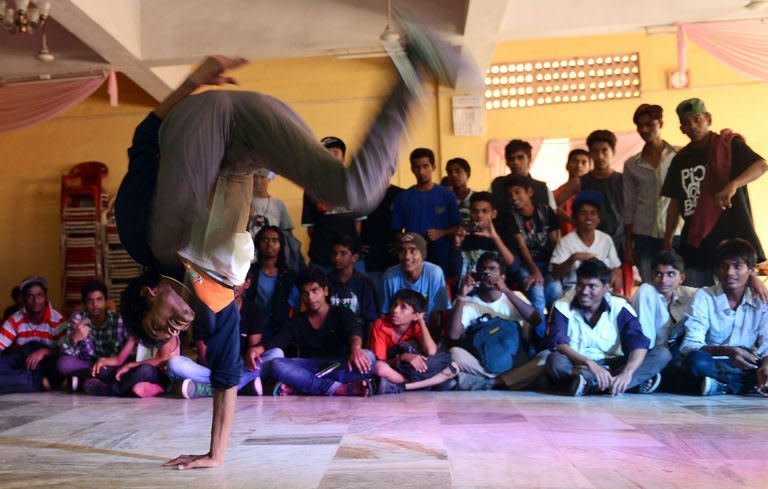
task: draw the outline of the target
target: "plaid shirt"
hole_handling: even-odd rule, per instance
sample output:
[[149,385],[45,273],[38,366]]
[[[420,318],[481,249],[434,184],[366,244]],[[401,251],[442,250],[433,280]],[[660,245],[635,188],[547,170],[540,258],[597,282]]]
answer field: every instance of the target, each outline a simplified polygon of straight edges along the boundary
[[87,316],[87,312],[83,311],[72,315],[69,322],[68,332],[62,347],[62,353],[85,360],[94,360],[98,358],[116,356],[128,336],[121,317],[115,311],[107,310],[104,324],[98,328],[91,325],[89,336],[73,345],[72,337],[74,330],[75,323]]

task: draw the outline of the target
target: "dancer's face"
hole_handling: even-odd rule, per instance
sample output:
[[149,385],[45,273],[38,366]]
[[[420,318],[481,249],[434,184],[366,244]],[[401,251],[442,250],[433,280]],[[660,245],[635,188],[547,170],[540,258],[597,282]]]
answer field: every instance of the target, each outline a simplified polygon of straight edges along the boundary
[[418,185],[423,185],[432,182],[432,176],[435,168],[428,157],[422,157],[414,160],[411,164],[411,169],[416,179]]
[[330,147],[332,148],[326,148],[326,150],[332,154],[336,159],[342,162],[344,161],[344,154],[340,148],[334,147]]
[[172,337],[189,328],[194,318],[194,311],[167,282],[161,281],[156,288],[145,288],[145,296],[150,304],[150,309],[145,315],[142,321],[142,326],[147,336],[156,341],[166,341]]

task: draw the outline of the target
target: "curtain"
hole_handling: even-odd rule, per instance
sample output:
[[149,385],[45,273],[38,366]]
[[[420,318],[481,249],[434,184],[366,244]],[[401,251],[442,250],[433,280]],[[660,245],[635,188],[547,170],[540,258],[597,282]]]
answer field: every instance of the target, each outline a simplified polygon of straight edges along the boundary
[[4,86],[0,87],[0,133],[11,131],[31,126],[48,120],[69,109],[88,97],[102,84],[107,77],[106,72],[104,75],[93,79],[70,81],[61,81],[45,83],[34,83]]
[[739,21],[683,24],[679,27],[678,34],[682,39],[678,40],[678,56],[681,64],[685,63],[684,51],[686,47],[685,39],[686,37],[701,47],[709,54],[728,66],[755,79],[768,80],[768,24],[758,20]]

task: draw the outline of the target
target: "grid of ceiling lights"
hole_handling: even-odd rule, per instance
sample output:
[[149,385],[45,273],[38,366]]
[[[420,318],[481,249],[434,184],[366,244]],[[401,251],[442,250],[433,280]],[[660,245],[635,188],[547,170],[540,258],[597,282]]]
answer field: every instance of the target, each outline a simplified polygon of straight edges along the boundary
[[509,63],[492,64],[485,74],[485,106],[487,110],[520,108],[546,105],[610,100],[640,97],[639,53],[628,53],[597,56]]

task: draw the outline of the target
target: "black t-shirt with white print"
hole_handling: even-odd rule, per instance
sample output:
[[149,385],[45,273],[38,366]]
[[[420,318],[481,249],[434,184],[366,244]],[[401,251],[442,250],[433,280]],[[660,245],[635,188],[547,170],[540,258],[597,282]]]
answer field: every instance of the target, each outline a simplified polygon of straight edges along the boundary
[[[698,267],[703,266],[712,266],[713,253],[718,244],[723,240],[739,237],[745,239],[755,247],[758,255],[758,261],[763,261],[765,257],[762,247],[755,231],[749,197],[746,186],[739,188],[732,200],[732,207],[723,211],[714,227],[697,249],[686,243],[689,229],[700,195],[702,182],[706,174],[709,154],[709,145],[695,146],[689,144],[678,153],[671,162],[668,173],[661,190],[661,195],[678,200],[680,215],[686,220],[682,232],[682,241],[680,253],[688,266]],[[732,181],[755,162],[763,158],[752,150],[742,139],[734,138],[732,142],[732,162],[730,178]]]

